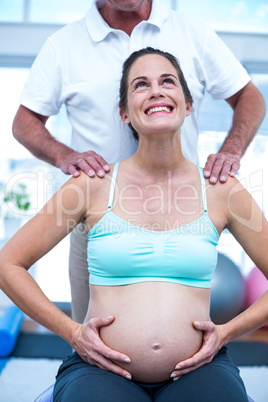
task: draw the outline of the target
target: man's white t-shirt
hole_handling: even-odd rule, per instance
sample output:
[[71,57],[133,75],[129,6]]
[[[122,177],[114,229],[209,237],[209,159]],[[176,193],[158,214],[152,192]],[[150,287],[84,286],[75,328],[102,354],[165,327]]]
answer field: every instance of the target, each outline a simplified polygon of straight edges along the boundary
[[118,106],[118,94],[123,62],[132,52],[148,46],[170,52],[177,57],[194,100],[193,109],[190,116],[186,118],[182,130],[182,149],[185,156],[195,163],[198,163],[197,145],[198,139],[198,116],[201,103],[206,89],[214,99],[225,99],[235,94],[250,81],[250,77],[228,48],[210,28],[203,24],[179,13],[171,10],[158,0],[153,0],[151,13],[149,19],[138,24],[129,37],[125,32],[111,28],[102,18],[98,10],[98,3],[94,2],[84,18],[66,26],[54,34],[47,40],[36,59],[30,72],[21,97],[21,104],[37,113],[47,116],[57,114],[62,104],[66,104],[68,117],[72,126],[72,147],[77,151],[82,152],[92,150],[101,155],[109,164],[135,153],[137,145],[128,128],[120,120]]

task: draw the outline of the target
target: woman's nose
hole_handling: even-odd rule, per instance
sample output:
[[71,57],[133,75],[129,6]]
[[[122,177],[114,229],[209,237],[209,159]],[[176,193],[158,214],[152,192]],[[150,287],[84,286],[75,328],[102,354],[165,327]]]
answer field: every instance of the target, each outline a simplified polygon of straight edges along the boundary
[[163,97],[164,97],[163,91],[160,89],[162,88],[157,85],[153,85],[151,86],[150,97],[149,95],[150,99],[156,98]]

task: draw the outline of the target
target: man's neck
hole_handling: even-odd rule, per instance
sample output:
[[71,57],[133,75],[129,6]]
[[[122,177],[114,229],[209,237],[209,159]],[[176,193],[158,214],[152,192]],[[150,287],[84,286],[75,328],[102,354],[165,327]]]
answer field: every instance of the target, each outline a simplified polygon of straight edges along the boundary
[[102,17],[107,23],[111,28],[117,29],[121,30],[125,32],[130,36],[133,30],[140,22],[149,18],[151,12],[152,2],[149,0],[145,0],[136,10],[132,11],[122,11],[117,9],[109,3],[106,2],[99,10]]

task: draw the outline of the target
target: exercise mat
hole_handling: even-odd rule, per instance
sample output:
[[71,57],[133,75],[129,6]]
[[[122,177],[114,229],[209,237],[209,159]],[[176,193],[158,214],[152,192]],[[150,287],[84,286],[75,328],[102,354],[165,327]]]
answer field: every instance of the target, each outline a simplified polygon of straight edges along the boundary
[[0,320],[0,357],[5,357],[11,354],[16,344],[20,329],[24,316],[23,312],[16,306],[9,306],[4,312]]

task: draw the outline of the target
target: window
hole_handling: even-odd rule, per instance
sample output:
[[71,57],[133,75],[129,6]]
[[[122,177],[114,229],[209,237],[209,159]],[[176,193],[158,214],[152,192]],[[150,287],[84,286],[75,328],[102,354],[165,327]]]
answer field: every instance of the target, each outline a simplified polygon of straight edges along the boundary
[[[6,159],[27,159],[32,155],[12,137],[12,122],[19,104],[20,95],[28,73],[28,68],[0,68],[0,87],[5,96],[0,98],[0,109],[5,111],[1,117],[1,132],[4,133],[5,139],[5,146],[0,148],[0,161]],[[70,126],[67,120],[65,107],[63,107],[58,116],[54,116],[49,119],[48,127],[52,134],[68,145],[70,144],[70,139],[71,133]]]
[[178,0],[176,9],[199,20],[203,21],[210,25],[217,30],[221,30],[255,32],[268,32],[268,5],[267,0],[220,0],[216,1],[212,0],[205,0],[201,1],[197,0]]
[[[268,32],[268,5],[266,0],[219,0],[216,2],[213,0],[161,0],[171,8],[174,9],[210,24],[215,30],[221,30],[255,32]],[[75,20],[81,18],[91,5],[93,0],[61,0],[55,1],[51,0],[1,0],[0,9],[0,21],[5,22],[23,22],[52,24],[54,23],[65,24]]]
[[28,73],[28,69],[24,68],[0,68],[0,86],[5,96],[0,97],[0,108],[6,112],[1,114],[1,131],[5,138],[5,146],[0,148],[0,160],[7,159],[23,159],[29,157],[30,153],[14,139],[11,133],[12,122],[19,103],[20,94]]
[[[199,122],[200,132],[226,132],[229,130],[232,117],[232,110],[230,106],[224,101],[219,100],[215,101],[208,93],[206,93],[201,107],[200,118]],[[266,73],[251,73],[252,82],[254,83],[263,95],[265,99],[268,99],[268,68]],[[264,135],[268,136],[268,116],[267,113],[258,132],[260,135]]]
[[0,9],[0,21],[3,22],[21,22],[23,21],[24,9],[24,0],[1,0]]
[[[82,17],[90,7],[93,0],[69,0],[25,0],[1,0],[0,9],[0,21],[5,22],[23,22],[38,23],[55,24],[53,23],[62,24],[66,24]],[[170,7],[175,9],[176,7],[177,0],[161,0]]]
[[31,5],[29,13],[29,21],[36,23],[60,23],[65,24],[81,18],[90,7],[93,0],[54,0],[39,1],[41,0],[31,0]]
[[[25,184],[30,197],[31,207],[29,213],[30,217],[39,211],[44,204],[52,195],[69,177],[64,175],[61,171],[35,158],[21,145],[13,138],[12,131],[12,122],[19,104],[20,95],[29,70],[28,68],[0,67],[0,86],[4,95],[0,99],[0,109],[5,112],[1,114],[0,129],[2,134],[4,146],[0,146],[0,189],[1,201],[3,196],[2,191],[8,186],[12,188],[14,183]],[[70,290],[68,276],[68,257],[69,239],[67,237],[49,253],[40,260],[30,271],[45,292],[52,301],[70,301]],[[20,219],[12,204],[9,210],[1,205],[0,228],[0,248],[5,244],[6,238],[10,236],[27,220],[27,216]],[[60,113],[56,116],[51,117],[48,122],[48,127],[51,133],[65,143],[70,145],[70,126],[67,119],[65,107],[62,107]],[[8,302],[0,290],[0,306]],[[51,279],[55,284],[61,283],[62,286],[55,288],[51,286]],[[63,270],[55,270],[55,264],[59,264],[59,260]],[[9,219],[4,219],[7,215]]]
[[59,0],[55,1],[51,0],[1,0],[0,9],[0,22],[16,22],[45,23],[50,24],[57,23],[64,24],[73,21],[82,17],[90,6],[93,0]]

